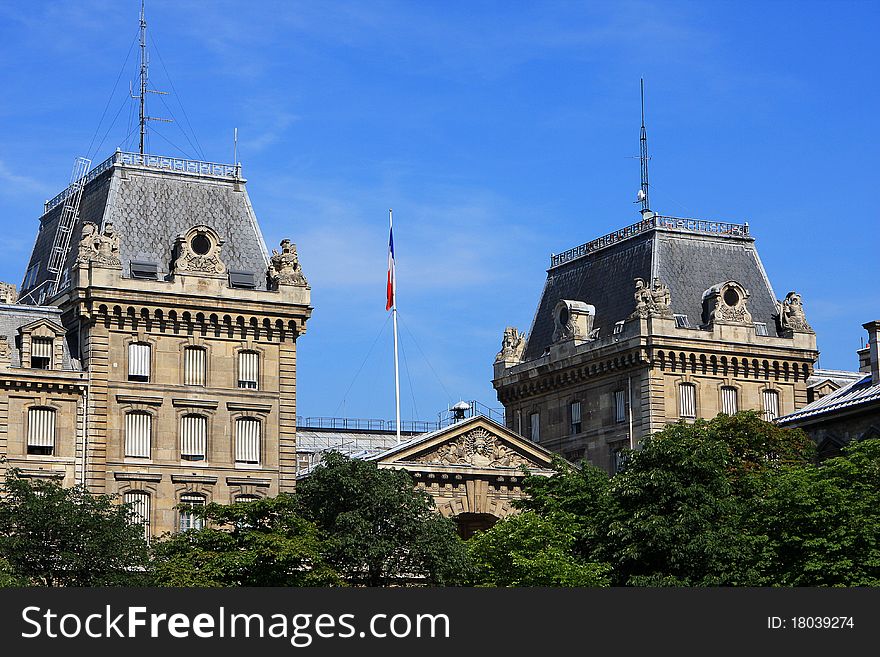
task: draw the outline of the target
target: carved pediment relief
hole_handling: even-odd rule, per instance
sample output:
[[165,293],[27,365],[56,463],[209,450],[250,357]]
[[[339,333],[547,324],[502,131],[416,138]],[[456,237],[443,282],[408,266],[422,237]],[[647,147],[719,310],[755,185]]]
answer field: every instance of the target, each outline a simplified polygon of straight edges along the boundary
[[715,285],[704,292],[702,297],[703,307],[703,318],[704,324],[709,325],[717,323],[752,325],[752,317],[747,307],[747,301],[750,295],[744,287],[735,281],[727,281],[727,282]]
[[221,249],[224,242],[214,230],[205,225],[198,225],[189,230],[186,234],[180,235],[176,238],[174,246],[174,259],[172,265],[172,271],[176,274],[191,274],[214,277],[226,276],[227,268],[221,257]]

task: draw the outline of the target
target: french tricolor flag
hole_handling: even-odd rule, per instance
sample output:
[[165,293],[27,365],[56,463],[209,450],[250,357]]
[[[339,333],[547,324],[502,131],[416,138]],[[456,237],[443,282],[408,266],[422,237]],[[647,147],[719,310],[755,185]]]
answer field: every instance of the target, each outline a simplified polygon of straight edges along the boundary
[[389,230],[388,272],[387,273],[387,288],[386,311],[392,309],[396,303],[396,286],[395,265],[393,239],[393,224]]

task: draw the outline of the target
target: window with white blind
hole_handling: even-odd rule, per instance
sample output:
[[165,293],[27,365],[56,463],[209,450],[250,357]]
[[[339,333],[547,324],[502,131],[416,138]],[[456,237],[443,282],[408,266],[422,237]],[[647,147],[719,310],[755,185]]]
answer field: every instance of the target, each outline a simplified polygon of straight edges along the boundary
[[575,434],[580,433],[582,429],[581,406],[581,401],[575,401],[570,404],[571,430],[571,434]]
[[151,454],[151,432],[152,416],[145,412],[136,411],[125,414],[125,457],[150,458]]
[[254,351],[240,351],[238,359],[238,388],[258,389],[259,373],[259,353]]
[[696,385],[689,383],[681,383],[679,386],[679,399],[680,417],[685,418],[696,418]]
[[144,491],[129,491],[124,494],[123,499],[124,503],[129,506],[129,511],[131,522],[135,524],[139,524],[143,526],[144,534],[144,538],[149,541],[150,535],[150,494]]
[[40,337],[31,338],[31,367],[37,369],[42,369],[47,370],[52,369],[52,365],[54,345],[54,341],[52,338]]
[[207,369],[206,349],[199,347],[188,347],[184,349],[184,385],[205,386]]
[[763,395],[764,419],[769,422],[775,419],[779,416],[779,395],[777,391],[773,390],[764,390]]
[[614,401],[614,417],[616,423],[623,423],[626,419],[626,411],[625,394],[623,390],[618,390],[613,393]]
[[536,443],[540,441],[540,413],[532,413],[530,416],[530,439]]
[[128,380],[133,381],[146,382],[150,380],[151,345],[145,343],[130,343],[128,351]]
[[180,445],[181,459],[185,460],[196,461],[205,460],[206,456],[207,434],[207,417],[199,415],[188,414],[182,416],[180,420]]
[[729,415],[734,415],[738,410],[738,406],[737,389],[729,386],[723,386],[721,389],[722,412]]
[[204,525],[204,520],[196,514],[196,509],[206,506],[205,498],[202,494],[188,493],[182,495],[180,499],[179,520],[179,530],[183,532],[191,529],[198,530],[202,529]]
[[27,448],[27,453],[33,455],[53,455],[55,446],[56,413],[54,409],[37,407],[28,409]]
[[235,463],[258,464],[260,461],[261,423],[257,418],[238,418],[235,423]]

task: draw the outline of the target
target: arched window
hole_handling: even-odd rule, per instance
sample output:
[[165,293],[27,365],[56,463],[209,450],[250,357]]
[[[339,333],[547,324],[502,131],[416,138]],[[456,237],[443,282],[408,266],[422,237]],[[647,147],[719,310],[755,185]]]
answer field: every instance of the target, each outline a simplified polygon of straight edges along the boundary
[[151,449],[152,417],[149,413],[138,411],[126,413],[125,418],[125,457],[150,458],[151,454]]
[[54,455],[55,445],[56,413],[54,409],[41,407],[28,408],[27,450],[27,454],[34,455]]
[[259,353],[254,351],[245,350],[239,352],[238,361],[238,388],[258,389],[259,385],[259,374],[260,364]]
[[206,349],[199,347],[186,347],[184,350],[184,385],[205,386],[206,384],[207,364]]
[[763,393],[764,420],[769,422],[775,419],[779,416],[779,393],[774,390],[765,390]]
[[181,459],[193,461],[201,461],[206,459],[207,434],[207,418],[200,415],[188,414],[182,416],[180,422],[180,449]]
[[691,383],[681,383],[679,386],[679,403],[680,417],[685,418],[696,418],[696,386]]
[[727,386],[723,386],[721,389],[722,413],[729,415],[734,415],[738,410],[738,399],[737,395],[738,391],[735,387]]
[[130,343],[128,350],[128,381],[148,382],[150,378],[151,350],[151,346],[146,343]]
[[204,520],[197,514],[196,510],[206,505],[205,496],[197,493],[184,493],[180,499],[179,522],[179,531],[182,532],[192,529],[199,530],[204,527]]
[[135,490],[124,493],[123,502],[129,506],[131,522],[143,525],[145,539],[149,541],[150,535],[150,494],[145,491]]
[[261,424],[258,419],[249,417],[236,419],[235,426],[235,462],[238,464],[256,464],[260,463],[261,444]]

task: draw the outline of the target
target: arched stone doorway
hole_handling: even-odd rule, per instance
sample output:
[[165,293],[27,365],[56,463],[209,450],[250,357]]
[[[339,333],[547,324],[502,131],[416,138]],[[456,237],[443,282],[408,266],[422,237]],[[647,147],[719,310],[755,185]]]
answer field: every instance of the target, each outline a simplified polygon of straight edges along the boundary
[[460,537],[465,540],[471,538],[475,533],[489,529],[500,519],[496,516],[488,513],[461,513],[454,517]]

